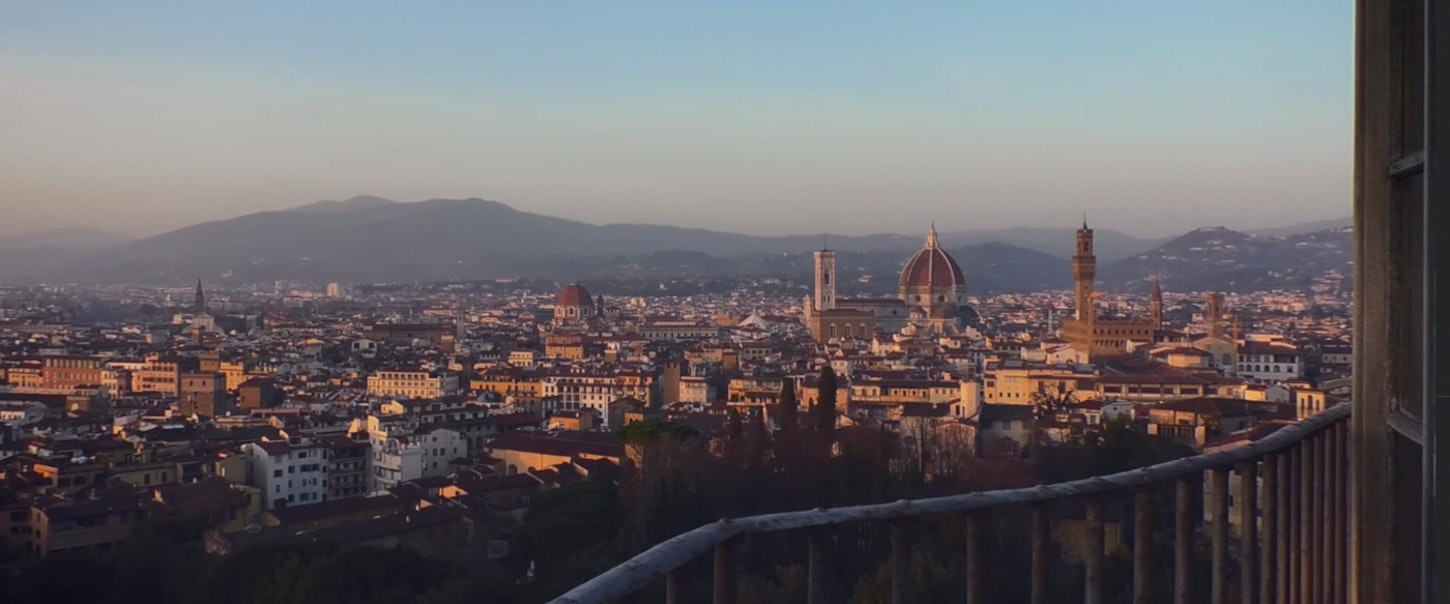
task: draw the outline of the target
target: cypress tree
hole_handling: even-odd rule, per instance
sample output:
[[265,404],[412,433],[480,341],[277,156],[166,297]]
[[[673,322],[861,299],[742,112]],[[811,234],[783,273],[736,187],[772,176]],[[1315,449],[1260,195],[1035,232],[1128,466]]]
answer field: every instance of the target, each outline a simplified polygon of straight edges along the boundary
[[788,375],[784,380],[782,389],[779,398],[779,415],[778,420],[781,430],[785,432],[793,431],[796,426],[799,412],[799,404],[797,400],[793,381]]
[[820,432],[829,434],[834,431],[836,422],[837,398],[837,377],[830,364],[823,364],[818,382],[819,398],[814,409],[815,428]]

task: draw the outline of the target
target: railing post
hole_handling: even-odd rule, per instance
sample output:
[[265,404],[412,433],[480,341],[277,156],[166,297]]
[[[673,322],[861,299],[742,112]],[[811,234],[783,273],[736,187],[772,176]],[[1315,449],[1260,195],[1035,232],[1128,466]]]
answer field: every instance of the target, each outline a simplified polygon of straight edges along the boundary
[[1292,602],[1295,588],[1293,557],[1294,546],[1293,533],[1296,528],[1292,492],[1295,482],[1293,458],[1292,453],[1280,453],[1277,462],[1279,472],[1277,490],[1279,532],[1276,549],[1277,566],[1278,570],[1276,580],[1276,601],[1282,603]]
[[1271,455],[1263,458],[1261,500],[1261,514],[1262,522],[1259,569],[1260,575],[1260,586],[1259,601],[1265,604],[1276,603],[1277,553],[1278,534],[1280,530],[1278,519],[1280,511],[1277,498],[1278,486],[1278,455]]
[[1309,534],[1314,533],[1314,514],[1309,513],[1314,505],[1314,450],[1309,449],[1309,439],[1301,440],[1295,451],[1295,457],[1298,462],[1299,488],[1295,493],[1296,503],[1292,513],[1299,514],[1299,544],[1293,553],[1296,559],[1295,564],[1299,569],[1299,588],[1297,602],[1308,604],[1318,604],[1308,596],[1314,592],[1314,575],[1309,569],[1309,561],[1314,554]]
[[910,546],[908,542],[908,530],[904,520],[896,520],[891,523],[891,604],[904,604],[908,602],[907,588],[909,577],[909,566]]
[[982,590],[981,568],[984,563],[981,553],[980,532],[983,519],[982,513],[972,513],[966,517],[966,583],[965,587],[967,604],[982,604],[981,594]]
[[1086,521],[1088,530],[1087,543],[1087,554],[1085,560],[1085,604],[1101,604],[1103,600],[1102,569],[1104,553],[1104,525],[1102,500],[1095,495],[1086,500]]
[[1240,481],[1240,493],[1237,499],[1239,515],[1240,537],[1239,565],[1241,593],[1240,604],[1256,604],[1259,586],[1257,581],[1259,559],[1257,549],[1259,544],[1258,509],[1258,461],[1241,462],[1237,467]]
[[823,604],[827,601],[828,577],[828,566],[829,534],[825,528],[816,528],[808,531],[808,591],[807,598],[808,604]]
[[1331,542],[1333,560],[1331,578],[1334,596],[1332,602],[1349,602],[1348,564],[1349,528],[1348,524],[1349,488],[1349,465],[1346,454],[1350,447],[1348,421],[1343,420],[1336,423],[1332,430],[1336,436],[1332,470],[1335,477],[1334,488],[1331,498],[1334,503],[1334,515],[1331,521],[1332,525]]
[[1326,436],[1322,433],[1310,438],[1312,456],[1311,523],[1310,539],[1311,545],[1310,601],[1315,602],[1324,602],[1326,589],[1324,567],[1325,558],[1324,553],[1326,528],[1325,506],[1326,500],[1325,477],[1327,446]]
[[1134,509],[1133,592],[1133,604],[1152,604],[1151,583],[1151,570],[1153,535],[1151,511],[1153,492],[1147,487],[1136,489],[1134,496]]
[[1033,504],[1032,513],[1031,556],[1032,560],[1030,594],[1031,604],[1047,604],[1048,600],[1047,585],[1047,548],[1051,530],[1050,521],[1045,503]]
[[679,569],[675,569],[667,573],[665,577],[665,600],[666,604],[681,604],[679,589]]
[[1228,511],[1229,495],[1229,470],[1225,468],[1215,468],[1210,471],[1212,495],[1211,502],[1211,601],[1215,604],[1226,604],[1228,595],[1227,558],[1227,551],[1229,531],[1229,515]]
[[[1191,604],[1193,599],[1191,582],[1192,566],[1194,515],[1193,495],[1195,486],[1191,476],[1178,479],[1176,486],[1175,531],[1175,551],[1174,600],[1176,604]],[[1196,480],[1201,483],[1203,477],[1199,473]]]
[[1338,491],[1334,489],[1338,476],[1337,452],[1338,448],[1338,434],[1331,425],[1324,433],[1324,452],[1321,456],[1324,460],[1324,518],[1324,527],[1318,531],[1324,536],[1319,542],[1319,549],[1325,550],[1319,556],[1319,579],[1324,585],[1320,590],[1325,603],[1337,603],[1338,599],[1337,575],[1334,574],[1334,546],[1338,539],[1337,534],[1334,529],[1334,521],[1339,515],[1333,510],[1338,503],[1335,499]]
[[737,583],[733,553],[733,544],[728,541],[715,546],[714,567],[713,604],[736,604]]

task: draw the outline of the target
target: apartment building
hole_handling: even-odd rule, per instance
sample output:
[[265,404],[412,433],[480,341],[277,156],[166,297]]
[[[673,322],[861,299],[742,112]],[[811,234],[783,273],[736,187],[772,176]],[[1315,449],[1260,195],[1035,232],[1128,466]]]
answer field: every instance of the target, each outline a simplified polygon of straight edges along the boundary
[[146,517],[146,501],[135,497],[118,497],[105,499],[67,500],[31,507],[29,511],[28,537],[24,539],[24,551],[28,558],[43,558],[57,553],[86,552],[104,556],[114,553],[121,542],[131,534],[133,526]]
[[270,440],[266,438],[242,446],[248,458],[252,485],[261,489],[265,508],[270,509],[295,505],[303,505],[327,500],[329,493],[327,452],[330,448],[326,443],[309,441],[299,437],[293,437],[283,440]]
[[443,476],[449,472],[449,461],[467,455],[467,443],[463,435],[454,430],[438,427],[425,427],[415,431],[382,429],[368,434],[371,453],[371,493],[382,493],[402,482],[430,476]]
[[456,373],[443,371],[403,370],[380,370],[367,378],[367,391],[373,395],[415,398],[437,398],[457,392],[459,388],[459,378]]
[[132,373],[131,392],[154,393],[178,397],[180,386],[180,378],[183,373],[196,372],[199,368],[199,361],[194,358],[170,357],[152,356],[147,358],[144,364],[137,370]]
[[1094,397],[1094,380],[1096,373],[1091,365],[1053,364],[1015,359],[1005,359],[998,361],[989,361],[984,372],[983,391],[985,402],[996,404],[1028,404],[1040,392],[1056,393],[1061,389],[1074,394],[1081,400]]
[[623,372],[615,374],[580,372],[552,374],[543,379],[542,398],[550,403],[553,409],[569,411],[587,409],[595,411],[601,418],[605,418],[605,428],[612,428],[607,421],[609,403],[620,398],[633,397],[647,401],[651,399],[655,378],[648,374],[636,372]]
[[[46,389],[65,390],[83,387],[93,387],[105,385],[109,372],[104,366],[104,359],[100,357],[84,356],[47,356],[42,358],[42,373],[41,386]],[[112,375],[109,381],[115,382]]]
[[371,457],[371,444],[366,440],[358,440],[342,435],[335,435],[323,441],[329,448],[327,452],[327,475],[324,486],[328,489],[328,499],[338,499],[363,496],[368,493],[370,486],[369,461]]
[[1301,379],[1304,375],[1304,356],[1294,345],[1280,341],[1247,341],[1239,349],[1237,370],[1240,376],[1264,381],[1284,381]]

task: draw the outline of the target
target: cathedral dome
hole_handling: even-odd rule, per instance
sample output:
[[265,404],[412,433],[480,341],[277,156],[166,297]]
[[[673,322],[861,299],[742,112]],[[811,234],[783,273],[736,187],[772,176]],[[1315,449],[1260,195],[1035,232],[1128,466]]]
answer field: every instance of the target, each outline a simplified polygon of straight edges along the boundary
[[555,307],[587,307],[593,305],[593,299],[589,291],[582,285],[575,283],[567,286],[559,293],[555,303]]
[[957,262],[944,250],[939,247],[935,230],[933,226],[928,235],[926,246],[909,259],[903,268],[900,279],[900,287],[965,287],[965,279]]

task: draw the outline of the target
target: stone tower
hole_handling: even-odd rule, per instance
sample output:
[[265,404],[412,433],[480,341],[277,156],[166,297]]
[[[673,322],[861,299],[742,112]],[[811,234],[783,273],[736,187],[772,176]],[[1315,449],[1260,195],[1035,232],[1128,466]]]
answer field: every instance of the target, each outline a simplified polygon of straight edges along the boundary
[[1208,324],[1209,336],[1216,338],[1222,337],[1223,333],[1222,326],[1222,313],[1223,295],[1217,292],[1212,292],[1206,295],[1205,320]]
[[1096,261],[1093,248],[1093,231],[1089,228],[1084,215],[1082,227],[1077,231],[1077,242],[1076,253],[1072,259],[1073,276],[1075,283],[1075,307],[1077,320],[1085,323],[1091,320],[1093,305],[1092,300],[1096,271]]
[[206,314],[206,308],[205,297],[202,284],[202,280],[199,278],[197,282],[194,298],[194,314]]
[[1152,322],[1155,330],[1162,330],[1162,323],[1163,301],[1161,286],[1160,282],[1155,277],[1154,286],[1150,300],[1150,319]]
[[815,275],[815,289],[814,308],[816,312],[822,312],[836,308],[836,253],[828,248],[824,248],[814,253]]

